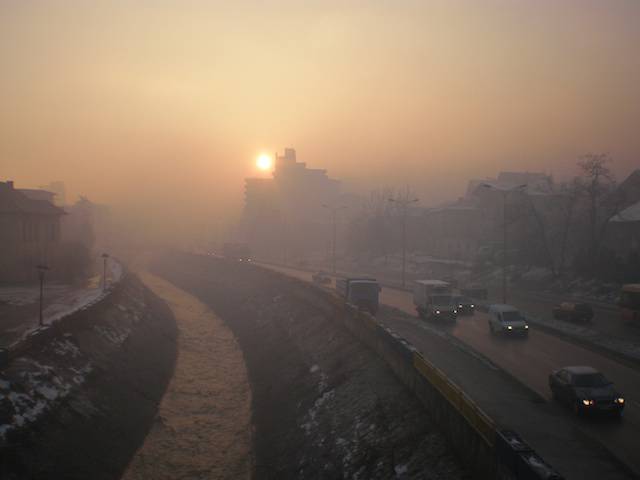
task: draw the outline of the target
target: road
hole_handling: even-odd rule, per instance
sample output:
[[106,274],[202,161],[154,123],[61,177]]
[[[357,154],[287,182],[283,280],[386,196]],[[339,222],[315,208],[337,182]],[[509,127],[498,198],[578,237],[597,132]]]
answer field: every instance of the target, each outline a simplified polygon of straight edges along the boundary
[[[551,400],[547,382],[549,373],[553,370],[568,365],[590,365],[602,371],[617,387],[624,395],[627,401],[622,422],[610,421],[589,421],[589,419],[577,419],[576,424],[583,431],[607,446],[610,451],[636,472],[640,472],[640,458],[638,454],[637,440],[640,434],[640,371],[628,367],[597,353],[560,339],[554,336],[532,328],[528,339],[514,339],[496,338],[489,333],[486,314],[478,311],[474,316],[461,317],[455,325],[442,327],[452,335],[471,347],[546,399]],[[413,315],[415,311],[411,294],[407,291],[384,287],[381,294],[381,302]],[[268,265],[262,265],[306,281],[311,281],[311,273],[290,268]],[[567,416],[571,414],[567,409]]]
[[[640,324],[636,322],[623,321],[617,306],[598,303],[590,303],[595,313],[592,321],[586,324],[576,324],[601,333],[610,337],[640,344]],[[553,320],[552,308],[562,301],[581,301],[577,299],[573,299],[546,292],[536,292],[514,289],[509,294],[508,302],[531,315],[540,319]],[[493,298],[499,298],[498,292],[490,290]]]

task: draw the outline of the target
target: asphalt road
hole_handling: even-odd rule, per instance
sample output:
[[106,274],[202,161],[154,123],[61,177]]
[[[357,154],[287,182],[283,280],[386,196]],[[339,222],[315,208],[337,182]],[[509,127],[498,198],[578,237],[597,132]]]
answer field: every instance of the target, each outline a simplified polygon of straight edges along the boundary
[[[640,472],[640,457],[638,453],[638,439],[640,435],[640,371],[628,367],[597,353],[538,330],[532,329],[527,339],[512,339],[496,337],[490,334],[485,313],[477,312],[474,316],[460,317],[455,325],[442,327],[449,333],[471,347],[549,401],[551,397],[548,385],[548,375],[552,370],[569,365],[589,365],[603,372],[617,387],[625,397],[626,403],[624,418],[620,421],[606,421],[609,419],[576,419],[576,425],[588,435],[606,445],[609,450],[636,472]],[[410,314],[416,315],[411,293],[405,291],[384,287],[381,294],[381,303],[392,306]],[[311,273],[290,268],[270,265],[263,265],[270,268],[307,281],[311,281]],[[567,407],[566,415],[573,415]]]
[[[618,307],[614,305],[606,305],[591,303],[594,313],[594,317],[591,322],[584,324],[587,328],[595,330],[609,336],[635,342],[640,343],[640,323],[636,322],[631,322],[622,320]],[[509,295],[509,302],[522,310],[527,312],[535,317],[546,319],[552,319],[552,308],[561,301],[572,301],[572,298],[563,298],[557,295],[541,292],[536,292],[513,290]]]

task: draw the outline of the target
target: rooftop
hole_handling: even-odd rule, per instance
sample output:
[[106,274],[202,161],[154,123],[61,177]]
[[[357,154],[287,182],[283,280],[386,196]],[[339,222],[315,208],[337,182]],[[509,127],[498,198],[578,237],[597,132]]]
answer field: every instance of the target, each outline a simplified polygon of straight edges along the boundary
[[640,201],[623,210],[610,219],[611,222],[640,222]]
[[25,194],[14,188],[13,182],[9,181],[7,182],[0,182],[0,213],[11,213],[41,215],[65,215],[64,210],[55,206],[51,202],[44,200],[37,200],[30,198]]

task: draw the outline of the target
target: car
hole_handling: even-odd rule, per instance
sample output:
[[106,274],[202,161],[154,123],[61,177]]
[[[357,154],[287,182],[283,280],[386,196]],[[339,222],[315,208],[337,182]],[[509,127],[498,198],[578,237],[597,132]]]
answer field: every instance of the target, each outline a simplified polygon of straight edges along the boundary
[[455,296],[453,302],[457,306],[457,310],[459,315],[473,315],[475,311],[475,304],[472,299],[465,296]]
[[591,321],[594,315],[592,307],[586,303],[562,302],[555,306],[552,311],[553,315],[555,319],[586,323]]
[[313,274],[312,277],[313,282],[322,285],[327,285],[331,283],[331,278],[327,273],[323,271],[320,271]]
[[570,366],[553,371],[549,376],[549,386],[554,399],[571,406],[577,415],[599,412],[612,414],[616,416],[621,416],[624,409],[625,399],[605,376],[594,368],[587,366]]
[[528,336],[529,326],[526,320],[519,310],[511,305],[501,304],[495,304],[490,306],[488,311],[489,317],[488,323],[491,334],[500,334],[512,336]]

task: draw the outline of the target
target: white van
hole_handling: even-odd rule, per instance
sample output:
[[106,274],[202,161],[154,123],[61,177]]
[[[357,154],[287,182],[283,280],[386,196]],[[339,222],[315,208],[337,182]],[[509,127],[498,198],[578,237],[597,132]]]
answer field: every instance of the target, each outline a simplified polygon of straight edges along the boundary
[[517,335],[524,336],[528,336],[529,327],[525,318],[518,309],[512,306],[503,304],[495,304],[488,307],[489,318],[488,322],[491,334]]

